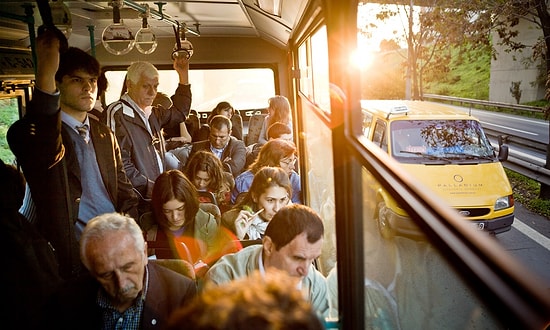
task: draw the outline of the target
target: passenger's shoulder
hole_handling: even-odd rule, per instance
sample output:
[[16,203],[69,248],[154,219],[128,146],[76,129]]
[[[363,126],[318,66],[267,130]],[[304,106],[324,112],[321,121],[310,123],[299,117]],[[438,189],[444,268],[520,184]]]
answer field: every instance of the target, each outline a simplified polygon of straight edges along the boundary
[[246,146],[243,141],[238,139],[233,136],[230,136],[230,142],[233,146],[246,149]]
[[150,278],[152,282],[151,283],[155,282],[155,283],[162,279],[166,282],[174,283],[178,283],[186,285],[190,285],[194,283],[192,279],[186,276],[166,267],[160,265],[154,262],[149,262],[147,266],[149,270]]
[[236,183],[238,180],[239,182],[245,180],[249,179],[254,177],[254,174],[249,170],[247,170],[238,175],[235,179]]
[[111,132],[110,128],[104,123],[96,118],[96,117],[89,116],[89,122],[91,127],[96,127],[98,130],[106,132]]

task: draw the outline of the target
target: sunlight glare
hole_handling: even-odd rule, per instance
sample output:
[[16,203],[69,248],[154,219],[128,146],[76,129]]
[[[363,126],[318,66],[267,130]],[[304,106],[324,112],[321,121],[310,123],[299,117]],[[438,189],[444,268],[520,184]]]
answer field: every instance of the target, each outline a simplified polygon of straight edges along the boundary
[[350,63],[356,68],[360,70],[364,70],[370,66],[373,60],[373,54],[369,51],[362,49],[359,48],[351,52],[350,57]]

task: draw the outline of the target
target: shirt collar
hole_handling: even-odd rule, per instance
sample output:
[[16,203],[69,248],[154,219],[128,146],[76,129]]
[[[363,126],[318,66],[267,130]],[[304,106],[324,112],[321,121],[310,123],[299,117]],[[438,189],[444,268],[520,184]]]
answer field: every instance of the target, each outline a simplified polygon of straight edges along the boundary
[[140,110],[140,114],[142,115],[148,120],[152,112],[152,106],[148,106],[144,109],[143,109],[139,106],[135,102],[126,92],[121,98],[122,99],[129,103],[135,109],[136,109]]
[[[88,125],[88,129],[90,127],[89,118],[87,114],[84,122],[81,122],[69,115],[63,111],[61,111],[61,118],[62,122],[71,127],[74,131],[78,133],[78,130],[75,128],[84,125]],[[88,138],[89,136],[89,130],[88,132]]]

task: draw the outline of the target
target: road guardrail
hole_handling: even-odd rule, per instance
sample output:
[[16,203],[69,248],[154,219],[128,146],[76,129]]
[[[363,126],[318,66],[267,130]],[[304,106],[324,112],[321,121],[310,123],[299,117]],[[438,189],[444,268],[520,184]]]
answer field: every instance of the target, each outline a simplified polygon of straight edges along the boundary
[[423,97],[425,99],[429,99],[459,103],[461,105],[467,104],[474,105],[481,105],[487,107],[495,107],[501,109],[507,109],[520,110],[525,111],[538,112],[542,113],[545,109],[541,107],[531,106],[526,105],[514,104],[500,102],[496,102],[484,100],[480,100],[464,98],[432,94],[424,94]]

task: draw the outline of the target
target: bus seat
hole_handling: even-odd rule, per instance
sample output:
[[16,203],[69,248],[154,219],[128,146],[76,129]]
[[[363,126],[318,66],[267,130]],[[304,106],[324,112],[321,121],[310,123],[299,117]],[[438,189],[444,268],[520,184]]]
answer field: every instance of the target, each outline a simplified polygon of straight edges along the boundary
[[213,215],[217,222],[218,226],[220,226],[221,220],[221,211],[218,206],[212,203],[200,203],[199,206],[202,210],[209,213]]
[[187,126],[187,130],[191,136],[193,142],[194,140],[195,142],[195,136],[198,132],[200,127],[200,120],[198,116],[195,112],[190,112],[185,122],[186,126]]
[[206,191],[197,191],[199,197],[199,201],[202,203],[211,203],[215,205],[218,205],[216,198],[212,192]]
[[155,224],[155,220],[153,218],[152,212],[150,211],[144,213],[140,215],[139,219],[136,221],[143,231],[146,232]]
[[187,277],[193,279],[191,280],[196,280],[196,276],[194,268],[192,264],[185,260],[181,259],[149,259],[149,262],[157,264],[164,267],[172,270]]
[[267,115],[265,114],[255,114],[250,118],[249,123],[248,132],[246,136],[246,140],[245,143],[247,146],[252,144],[258,142],[260,133],[264,120]]
[[238,139],[243,141],[243,121],[242,117],[240,113],[236,108],[234,114],[231,118],[232,128],[232,135]]

